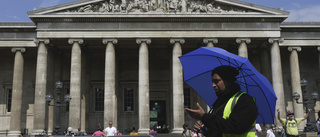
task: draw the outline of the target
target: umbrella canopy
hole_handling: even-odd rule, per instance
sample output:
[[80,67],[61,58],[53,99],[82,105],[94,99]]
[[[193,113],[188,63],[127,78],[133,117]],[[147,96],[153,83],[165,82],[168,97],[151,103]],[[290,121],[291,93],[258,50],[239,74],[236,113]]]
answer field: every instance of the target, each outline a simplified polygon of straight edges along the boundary
[[222,65],[228,65],[237,68],[239,72],[236,82],[240,85],[242,91],[247,93],[256,99],[256,103],[258,107],[258,113],[259,113],[256,123],[272,124],[274,123],[275,111],[275,107],[277,98],[274,92],[273,88],[268,79],[258,72],[248,59],[231,53],[223,49],[215,47],[202,47],[191,52],[179,57],[182,64],[184,77],[184,81],[196,91],[209,106],[213,104],[217,98],[213,86],[212,88],[213,83],[211,79],[211,71],[215,68]]

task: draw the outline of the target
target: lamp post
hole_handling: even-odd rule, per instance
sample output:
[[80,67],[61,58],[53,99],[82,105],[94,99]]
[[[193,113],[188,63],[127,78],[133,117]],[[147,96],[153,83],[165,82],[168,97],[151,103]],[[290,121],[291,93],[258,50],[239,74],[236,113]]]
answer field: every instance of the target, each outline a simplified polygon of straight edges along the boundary
[[[61,81],[57,81],[55,84],[56,91],[56,95],[57,95],[55,100],[55,104],[50,105],[51,100],[52,102],[53,96],[50,94],[46,95],[46,98],[45,99],[49,107],[50,106],[54,106],[56,107],[55,116],[56,116],[55,121],[55,129],[52,134],[55,135],[62,135],[63,133],[64,132],[60,131],[60,107],[62,106],[66,106],[66,104],[61,104],[61,98],[60,100],[61,90],[63,86],[63,83]],[[71,98],[72,99],[70,95],[68,94],[67,93],[64,97],[64,99],[66,103],[70,102]]]
[[[301,102],[297,101],[300,99],[300,94],[296,92],[293,93],[293,97],[296,101],[297,104],[302,104],[304,105],[306,110],[306,115],[308,112],[308,104],[315,104],[318,98],[319,94],[316,92],[315,91],[311,93],[311,98],[313,101],[314,102],[309,102],[309,99],[307,95],[306,94],[307,91],[306,90],[307,85],[308,81],[306,79],[302,79],[300,83],[302,88],[303,96],[303,101]],[[315,130],[311,125],[311,123],[309,123],[309,116],[307,119],[307,123],[305,129],[304,127],[304,132],[316,132],[316,128]]]

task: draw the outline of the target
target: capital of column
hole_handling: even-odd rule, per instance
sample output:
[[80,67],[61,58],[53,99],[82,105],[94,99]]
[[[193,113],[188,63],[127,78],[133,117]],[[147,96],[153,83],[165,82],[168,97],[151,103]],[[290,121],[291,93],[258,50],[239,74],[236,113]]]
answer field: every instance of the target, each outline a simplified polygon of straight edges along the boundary
[[27,50],[24,48],[13,48],[10,50],[14,53],[18,51],[21,51],[19,52],[23,53]]
[[242,42],[246,42],[246,44],[247,44],[251,43],[251,39],[249,38],[237,38],[236,41],[236,43],[240,44]]
[[73,44],[74,42],[78,42],[79,44],[83,44],[84,40],[82,39],[69,39],[68,42],[69,44]]
[[182,38],[171,38],[170,41],[171,44],[173,44],[177,42],[181,43],[179,44],[184,44],[185,42],[186,41]]
[[218,39],[216,38],[203,38],[203,43],[208,44],[208,42],[213,42],[211,43],[217,44],[218,43]]
[[288,51],[293,52],[291,51],[295,50],[299,52],[302,50],[301,47],[288,47]]
[[284,38],[270,38],[269,37],[268,42],[272,44],[273,43],[277,41],[280,43],[284,42]]
[[34,39],[34,43],[37,45],[39,45],[40,42],[43,42],[45,44],[49,44],[50,42],[50,40],[48,39]]
[[146,38],[148,39],[142,39],[138,38],[137,40],[136,38],[136,42],[137,44],[141,44],[142,42],[146,42],[147,44],[151,44],[151,39]]
[[107,39],[103,39],[102,42],[103,44],[107,44],[108,42],[112,42],[113,44],[117,44],[118,42],[118,40],[114,38],[111,38]]

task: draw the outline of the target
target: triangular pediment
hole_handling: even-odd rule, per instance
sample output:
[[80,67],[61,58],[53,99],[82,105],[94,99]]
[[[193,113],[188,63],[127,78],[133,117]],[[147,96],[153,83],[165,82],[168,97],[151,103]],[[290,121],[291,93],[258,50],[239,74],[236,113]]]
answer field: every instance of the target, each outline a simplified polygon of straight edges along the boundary
[[167,15],[174,14],[193,14],[212,15],[210,14],[219,15],[282,15],[286,16],[290,13],[279,9],[266,7],[249,3],[236,0],[210,0],[212,1],[204,0],[81,0],[73,2],[64,4],[45,8],[43,8],[28,12],[30,17],[39,17],[39,15],[92,15],[97,15],[126,14],[128,15],[133,14],[169,14]]

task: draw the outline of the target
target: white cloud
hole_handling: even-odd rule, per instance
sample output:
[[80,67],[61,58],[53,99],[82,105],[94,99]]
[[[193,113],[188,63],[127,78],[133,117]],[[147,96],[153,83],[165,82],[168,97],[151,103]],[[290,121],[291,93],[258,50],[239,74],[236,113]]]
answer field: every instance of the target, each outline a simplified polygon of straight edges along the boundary
[[40,5],[40,7],[47,7],[54,6],[59,4],[60,0],[43,0],[43,1]]
[[16,21],[21,19],[19,18],[21,17],[17,16],[6,15],[7,18],[15,20]]
[[288,18],[285,20],[288,21],[300,22],[305,21],[303,22],[310,21],[320,21],[320,5],[314,5],[306,8],[300,9],[295,9],[289,10],[290,13]]
[[301,8],[302,7],[301,4],[295,2],[290,4],[295,8]]

